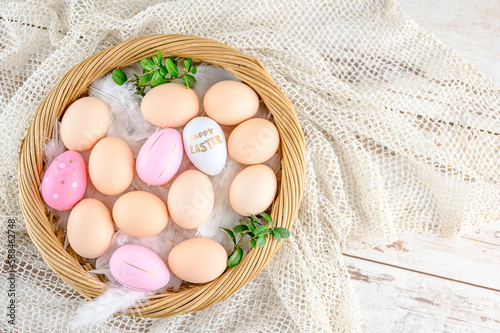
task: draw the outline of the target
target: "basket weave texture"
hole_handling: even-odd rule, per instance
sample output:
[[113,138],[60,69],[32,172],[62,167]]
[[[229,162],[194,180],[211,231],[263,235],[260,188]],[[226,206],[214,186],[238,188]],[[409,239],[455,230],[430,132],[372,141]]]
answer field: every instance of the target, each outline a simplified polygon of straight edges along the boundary
[[[156,54],[158,48],[166,55],[178,57],[190,57],[197,62],[204,62],[223,68],[254,89],[272,114],[280,134],[282,151],[280,186],[271,213],[275,226],[291,228],[298,211],[303,191],[305,168],[305,149],[304,138],[293,105],[273,81],[271,77],[259,60],[224,44],[198,37],[182,35],[154,35],[123,41],[88,58],[70,70],[50,92],[39,107],[23,142],[19,164],[19,179],[20,203],[30,237],[51,269],[71,287],[90,300],[100,295],[109,287],[107,283],[89,272],[93,267],[69,248],[64,250],[62,233],[55,225],[54,216],[48,211],[39,191],[40,182],[43,165],[42,147],[51,135],[55,120],[60,119],[67,107],[78,98],[87,94],[91,82],[116,68],[124,67]],[[207,284],[183,286],[178,292],[169,291],[151,296],[141,304],[140,311],[132,310],[127,313],[146,317],[166,317],[201,310],[225,299],[241,288],[263,270],[283,243],[279,243],[272,236],[263,248],[255,248],[247,254],[238,266],[229,269],[217,279]]]

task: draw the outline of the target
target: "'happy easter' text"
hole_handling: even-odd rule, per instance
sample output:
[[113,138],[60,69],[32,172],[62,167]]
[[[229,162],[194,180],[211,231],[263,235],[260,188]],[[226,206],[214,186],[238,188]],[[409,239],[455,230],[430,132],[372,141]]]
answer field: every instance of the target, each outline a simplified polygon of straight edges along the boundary
[[[215,135],[215,136],[208,138],[205,140],[199,143],[194,144],[189,146],[190,150],[191,153],[194,154],[202,152],[206,152],[207,150],[211,149],[215,146],[222,143],[221,139],[220,139],[219,135]],[[210,128],[206,130],[190,136],[190,141],[193,141],[207,136],[213,133],[213,130],[214,129]]]

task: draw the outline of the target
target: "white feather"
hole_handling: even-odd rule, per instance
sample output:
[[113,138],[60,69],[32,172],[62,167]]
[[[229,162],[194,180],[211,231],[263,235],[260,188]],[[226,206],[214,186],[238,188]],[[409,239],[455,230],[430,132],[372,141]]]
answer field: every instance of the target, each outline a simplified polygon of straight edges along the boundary
[[110,288],[99,297],[90,302],[86,302],[76,310],[75,314],[70,321],[70,327],[74,330],[83,326],[94,325],[105,321],[115,313],[118,312],[123,312],[131,307],[138,306],[146,297],[153,293],[134,291],[134,290],[119,288]]
[[44,161],[47,166],[59,155],[63,153],[66,149],[61,139],[60,134],[60,122],[56,120],[53,127],[52,134],[52,138],[44,145],[43,150],[44,154],[43,157]]

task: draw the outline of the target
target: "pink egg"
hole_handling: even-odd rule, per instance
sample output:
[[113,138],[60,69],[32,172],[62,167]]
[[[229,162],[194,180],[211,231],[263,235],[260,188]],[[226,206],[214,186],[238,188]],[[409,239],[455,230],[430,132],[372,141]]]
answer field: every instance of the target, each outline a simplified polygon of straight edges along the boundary
[[62,211],[70,209],[82,199],[87,185],[87,177],[85,163],[81,155],[77,151],[69,150],[60,155],[50,164],[42,178],[41,188],[42,196],[47,205],[57,210]]
[[140,179],[149,185],[162,185],[168,182],[176,173],[181,165],[183,154],[183,147],[180,133],[175,129],[167,128],[153,134],[144,144],[140,150],[136,160],[136,169]]
[[144,291],[155,290],[164,287],[168,282],[170,278],[170,272],[161,258],[153,251],[143,246],[132,244],[128,244],[120,247],[114,252],[110,259],[110,269],[113,276],[118,282],[125,286],[135,290]]

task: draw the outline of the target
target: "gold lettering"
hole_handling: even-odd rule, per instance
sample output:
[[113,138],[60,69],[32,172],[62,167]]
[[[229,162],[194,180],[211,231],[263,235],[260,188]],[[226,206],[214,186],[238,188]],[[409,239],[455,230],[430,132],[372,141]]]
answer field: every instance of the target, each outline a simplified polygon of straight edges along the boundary
[[[189,146],[190,148],[190,153],[193,154],[202,153],[214,148],[214,146],[219,145],[217,144],[222,144],[222,141],[219,135],[215,135],[215,136],[207,139],[197,144],[196,144]],[[189,138],[197,139],[201,138],[203,136],[213,133],[213,129],[209,129],[200,133],[199,134]]]
[[201,144],[200,142],[201,152],[206,152],[207,150],[207,146],[206,148],[205,142],[202,142]]

